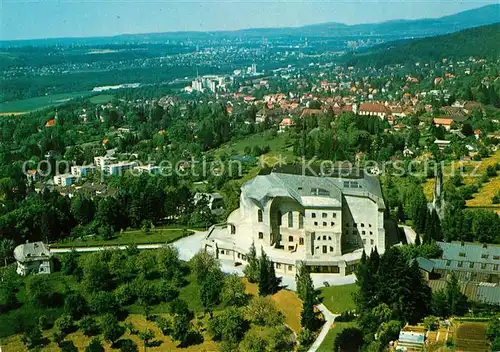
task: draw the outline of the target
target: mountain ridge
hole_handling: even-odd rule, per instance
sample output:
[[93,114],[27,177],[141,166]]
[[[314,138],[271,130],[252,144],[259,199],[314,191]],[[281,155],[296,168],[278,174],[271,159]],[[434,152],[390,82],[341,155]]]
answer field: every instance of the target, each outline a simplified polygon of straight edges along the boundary
[[329,22],[292,27],[251,28],[228,31],[221,30],[217,31],[181,31],[159,32],[132,34],[121,34],[113,36],[54,38],[5,41],[0,41],[0,46],[12,44],[43,45],[72,43],[93,45],[100,44],[122,44],[130,42],[143,43],[183,39],[190,40],[206,40],[218,37],[222,39],[240,37],[244,39],[253,39],[266,37],[270,39],[284,37],[326,37],[330,38],[369,37],[393,37],[397,39],[438,35],[454,32],[469,28],[500,22],[500,4],[492,4],[481,7],[437,18],[427,18],[410,20],[398,19],[376,23],[366,23],[350,25],[338,22]]

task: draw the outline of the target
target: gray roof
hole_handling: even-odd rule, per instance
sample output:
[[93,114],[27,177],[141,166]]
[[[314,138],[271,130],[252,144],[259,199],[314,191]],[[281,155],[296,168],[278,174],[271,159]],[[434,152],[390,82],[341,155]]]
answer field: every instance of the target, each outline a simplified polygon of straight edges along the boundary
[[492,245],[490,244],[486,245],[470,243],[450,242],[452,243],[438,242],[436,243],[443,251],[442,259],[449,260],[454,260],[467,262],[488,263],[500,264],[500,246]]
[[434,269],[435,263],[434,261],[428,259],[423,257],[420,257],[416,259],[420,269],[430,272]]
[[[245,183],[243,187],[248,196],[262,203],[269,198],[280,197],[292,198],[304,206],[305,201],[304,197],[313,197],[336,200],[340,207],[342,203],[342,195],[347,195],[362,196],[370,198],[377,203],[380,209],[385,209],[379,182],[376,178],[365,173],[361,173],[356,177],[351,174],[344,177],[338,173],[336,177],[316,175],[312,175],[305,173],[301,174],[294,172],[285,172],[274,170],[266,175],[260,175]],[[318,200],[318,205],[322,204]]]
[[20,262],[24,262],[50,258],[52,255],[49,248],[42,242],[31,242],[33,243],[28,243],[17,246],[14,250],[14,258]]

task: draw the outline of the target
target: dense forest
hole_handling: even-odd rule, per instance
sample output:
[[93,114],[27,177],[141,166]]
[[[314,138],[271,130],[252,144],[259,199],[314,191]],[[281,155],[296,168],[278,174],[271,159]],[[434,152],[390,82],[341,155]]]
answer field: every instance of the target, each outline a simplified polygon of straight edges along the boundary
[[500,42],[500,25],[499,23],[486,26],[464,30],[459,32],[446,35],[414,40],[407,40],[383,44],[359,53],[353,53],[345,56],[342,60],[348,65],[358,65],[378,67],[382,67],[386,65],[401,64],[413,66],[417,62],[438,62],[445,58],[449,60],[464,60],[470,57],[498,59],[498,42]]

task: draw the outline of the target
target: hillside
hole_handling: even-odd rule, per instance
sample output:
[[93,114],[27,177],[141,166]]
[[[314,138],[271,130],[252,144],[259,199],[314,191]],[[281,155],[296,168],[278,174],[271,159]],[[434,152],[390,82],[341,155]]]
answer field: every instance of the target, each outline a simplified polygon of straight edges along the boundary
[[344,56],[342,60],[349,65],[362,65],[360,66],[372,65],[378,67],[390,64],[398,64],[411,63],[422,61],[440,60],[445,57],[449,59],[464,59],[470,57],[494,58],[500,56],[500,51],[498,45],[500,41],[500,23],[496,24],[464,30],[456,33],[420,39],[399,41],[386,43],[358,53],[351,53]]

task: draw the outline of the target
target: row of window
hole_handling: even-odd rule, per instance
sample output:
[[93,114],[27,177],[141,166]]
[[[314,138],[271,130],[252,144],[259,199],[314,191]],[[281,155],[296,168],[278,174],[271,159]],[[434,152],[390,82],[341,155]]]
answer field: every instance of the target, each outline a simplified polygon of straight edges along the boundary
[[[329,251],[332,252],[334,251],[332,250],[334,250],[332,246],[329,246],[323,245],[322,248],[322,253],[324,254],[328,253],[328,247],[329,247]],[[320,247],[318,245],[315,249],[319,251]]]
[[[374,241],[372,238],[370,241],[371,246],[372,245],[374,245]],[[367,240],[365,239],[362,240],[364,245],[366,245]]]
[[[489,258],[489,254],[482,254],[481,257],[481,259],[487,259]],[[461,257],[466,257],[466,253],[464,252],[460,252],[459,255]],[[495,255],[494,257],[493,255],[493,259],[496,260],[500,260],[500,256]]]
[[[486,269],[486,268],[488,264],[486,263],[480,263],[480,267],[482,270]],[[472,262],[469,262],[469,268],[472,269],[474,268],[476,263]],[[463,261],[459,261],[457,264],[457,267],[463,267],[464,262]],[[493,265],[493,270],[497,271],[499,267],[498,263]],[[446,266],[450,266],[451,265],[451,261],[449,259],[446,263]]]
[[[281,263],[275,263],[275,268],[277,269],[281,269],[282,265]],[[288,266],[287,270],[290,271],[294,270],[293,269],[293,266],[292,265],[288,265]]]
[[[322,225],[324,227],[328,226],[327,222],[323,222]],[[331,222],[330,225],[332,227],[336,226],[335,225],[335,222]],[[314,222],[314,226],[319,226],[318,223],[319,222]]]
[[[360,223],[360,227],[365,227],[365,224],[364,223]],[[353,227],[357,227],[357,223],[353,223],[352,225]],[[349,223],[346,223],[345,226],[348,227],[350,226]],[[369,226],[371,229],[372,225],[373,224],[368,224],[368,228]]]
[[[322,213],[321,216],[322,214],[322,218],[328,218],[328,214],[326,213]],[[316,218],[316,213],[312,212],[314,213],[311,213],[311,217],[314,218]],[[336,218],[337,214],[336,213],[332,213],[332,217],[335,218]]]

